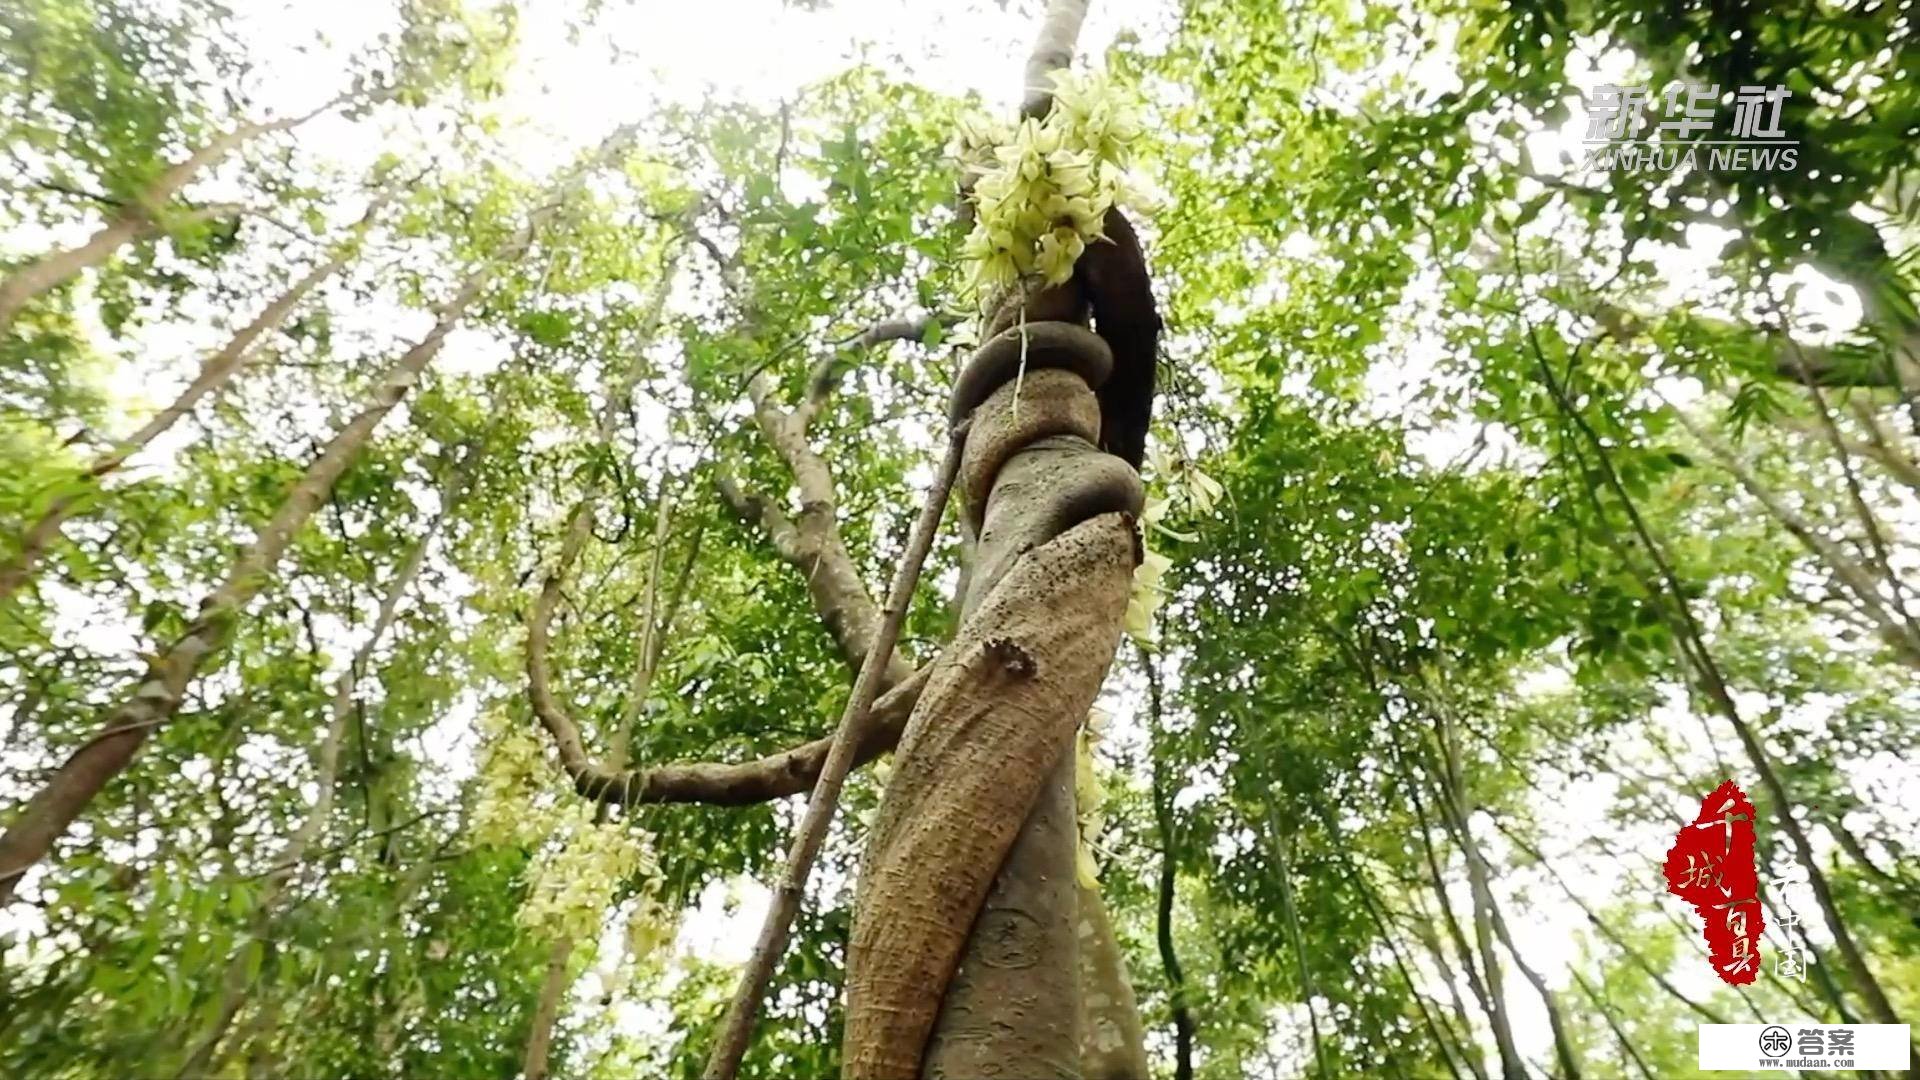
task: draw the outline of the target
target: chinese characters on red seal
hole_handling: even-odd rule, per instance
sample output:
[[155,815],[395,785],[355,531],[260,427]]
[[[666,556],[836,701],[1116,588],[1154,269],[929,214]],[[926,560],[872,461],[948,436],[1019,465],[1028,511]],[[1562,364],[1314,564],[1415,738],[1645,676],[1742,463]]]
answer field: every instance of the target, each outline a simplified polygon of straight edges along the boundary
[[1705,798],[1694,822],[1680,829],[1664,863],[1668,892],[1692,904],[1703,920],[1713,970],[1727,983],[1741,986],[1755,981],[1761,961],[1759,943],[1765,924],[1759,897],[1755,857],[1754,805],[1730,779]]

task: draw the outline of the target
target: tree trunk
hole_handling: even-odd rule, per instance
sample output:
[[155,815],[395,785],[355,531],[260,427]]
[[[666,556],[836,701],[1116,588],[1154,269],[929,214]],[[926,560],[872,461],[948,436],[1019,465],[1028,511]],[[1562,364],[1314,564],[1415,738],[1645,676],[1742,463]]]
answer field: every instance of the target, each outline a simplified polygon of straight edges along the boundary
[[1317,1008],[1314,1001],[1318,994],[1310,969],[1293,894],[1291,840],[1275,826],[1276,844],[1280,862],[1278,878],[1281,889],[1282,913],[1287,925],[1289,943],[1295,954],[1296,972],[1303,1001],[1307,1008],[1316,1075],[1322,1080],[1328,1080],[1327,1066]]
[[[1444,1032],[1428,1006],[1427,999],[1421,993],[1385,913],[1376,899],[1373,887],[1363,871],[1342,848],[1336,854],[1361,899],[1363,909],[1387,946],[1409,995],[1415,1004],[1423,1023],[1448,1067],[1450,1075],[1459,1080],[1461,1060],[1475,1077],[1484,1080],[1485,1074],[1476,1056],[1459,1053],[1450,1035]],[[1323,805],[1317,805],[1315,809],[1332,834],[1333,824]],[[1441,977],[1451,979],[1443,969]],[[1456,993],[1456,1007],[1460,1006]]]
[[1588,999],[1602,1015],[1619,1044],[1625,1057],[1632,1062],[1644,1080],[1653,1080],[1653,1075],[1639,1055],[1627,1034],[1621,1027],[1617,1016],[1611,1006],[1577,970],[1572,970],[1572,977]]
[[1193,1056],[1196,1026],[1187,998],[1185,976],[1178,959],[1173,929],[1174,910],[1177,897],[1177,870],[1172,793],[1163,774],[1160,750],[1163,733],[1163,686],[1156,657],[1147,654],[1145,661],[1149,698],[1151,773],[1151,793],[1160,850],[1156,904],[1156,941],[1168,987],[1169,1008],[1175,1031],[1175,1080],[1193,1080]]
[[1711,1007],[1691,998],[1674,985],[1657,966],[1596,914],[1543,855],[1499,821],[1496,816],[1495,824],[1505,836],[1543,868],[1604,939],[1617,947],[1660,988],[1709,1023],[1723,1024],[1732,1022]]
[[[1431,824],[1422,799],[1417,778],[1396,751],[1389,755],[1401,777],[1418,819],[1420,842],[1429,874],[1429,880],[1442,916],[1441,920],[1453,943],[1471,991],[1489,1020],[1500,1055],[1504,1080],[1523,1080],[1525,1071],[1514,1041],[1504,1002],[1501,998],[1496,971],[1489,971],[1484,981],[1463,931],[1454,915],[1447,895],[1445,882],[1431,839]],[[1481,963],[1486,964],[1491,950],[1491,930],[1480,916],[1479,892],[1475,888],[1476,932],[1479,939]]]
[[[1773,807],[1774,815],[1807,872],[1808,882],[1845,966],[1868,1005],[1868,1014],[1878,1023],[1899,1023],[1890,1001],[1839,912],[1829,881],[1815,856],[1809,836],[1793,814],[1791,797],[1753,727],[1744,719],[1705,640],[1705,632],[1694,615],[1686,588],[1615,470],[1606,443],[1575,406],[1536,342],[1533,351],[1543,382],[1555,404],[1597,456],[1600,477],[1625,510],[1631,532],[1654,566],[1651,574],[1636,566],[1649,596],[1665,597],[1672,606],[1668,612],[1687,665],[1695,671],[1710,701],[1733,728]],[[1602,522],[1607,519],[1597,491],[1587,485],[1587,494]]]
[[[1490,886],[1491,870],[1471,832],[1472,803],[1468,795],[1453,731],[1453,718],[1449,707],[1436,701],[1434,711],[1438,721],[1438,740],[1442,755],[1443,823],[1450,821],[1450,829],[1466,860],[1475,901],[1477,924],[1485,920],[1512,956],[1516,967],[1541,997],[1548,1016],[1557,1058],[1565,1077],[1576,1080],[1581,1073],[1558,1000],[1539,973],[1527,964],[1508,928]],[[1494,993],[1499,993],[1500,981],[1496,970],[1497,956],[1483,938],[1482,945]]]
[[152,225],[143,212],[123,213],[110,220],[77,247],[52,251],[23,266],[0,282],[0,333],[5,333],[20,310],[40,294],[86,269],[98,264],[127,243],[151,231]]
[[1080,963],[1079,990],[1082,1009],[1080,1023],[1080,1063],[1083,1080],[1145,1080],[1152,1074],[1144,1047],[1144,1035],[1138,1003],[1100,890],[1082,887],[1078,891],[1077,947]]
[[[657,504],[641,619],[640,658],[629,681],[627,696],[611,733],[608,768],[615,773],[626,766],[632,727],[644,708],[664,645],[665,633],[684,594],[677,589],[664,620],[659,616],[660,586],[671,513],[664,488]],[[565,579],[583,549],[597,506],[602,485],[591,484],[570,517],[561,552],[543,585],[528,632],[529,692],[537,712],[545,706],[558,709],[545,685],[549,675],[545,651],[551,618]],[[572,982],[568,970],[577,941],[565,933],[553,942],[542,986],[534,1012],[523,1057],[523,1080],[547,1080],[552,1036],[560,1014],[561,999]],[[654,341],[678,262],[672,259],[664,266],[649,303],[640,342],[633,344],[627,368],[608,388],[595,426],[600,450],[614,454],[618,420],[626,414],[645,367],[645,350]],[[594,818],[596,827],[607,820],[612,805],[601,801]],[[563,716],[576,744],[580,742],[577,726]]]
[[[188,386],[169,404],[133,434],[96,459],[86,469],[81,479],[95,482],[117,470],[125,461],[166,431],[203,398],[223,387],[243,366],[255,341],[281,324],[287,316],[314,288],[344,267],[353,254],[349,246],[321,264],[281,294],[221,348],[209,356]],[[25,532],[18,552],[5,567],[0,567],[0,600],[4,600],[28,581],[37,560],[59,536],[63,525],[75,511],[84,493],[76,491],[57,496],[44,512]]]
[[[953,422],[971,422],[959,484],[979,539],[961,630],[937,662],[905,731],[860,874],[849,957],[845,1068],[848,1078],[976,1074],[989,1063],[1006,1076],[1078,1076],[1077,1002],[1073,990],[1076,970],[1070,739],[1094,699],[1118,644],[1137,546],[1131,520],[1143,500],[1138,477],[1123,461],[1095,450],[1099,407],[1089,387],[1103,382],[1112,360],[1104,342],[1072,320],[989,328],[989,337],[957,385],[987,401],[955,400]],[[1084,314],[1084,299],[1056,291],[1053,310]]]
[[290,543],[358,455],[376,427],[406,395],[479,292],[485,273],[476,271],[453,298],[441,306],[435,327],[384,375],[367,406],[335,434],[288,493],[286,500],[235,562],[224,582],[203,600],[196,618],[179,640],[150,661],[149,672],[125,701],[108,713],[98,734],[78,748],[26,805],[0,840],[0,905],[10,900],[19,881],[112,778],[125,769],[151,732],[175,715],[204,662],[226,644],[245,605],[260,591]]
[[1075,761],[1071,752],[1063,752],[1057,760],[997,876],[967,940],[966,949],[944,997],[921,1068],[922,1077],[961,1080],[991,1075],[1014,1062],[1020,1077],[1081,1077],[1082,1043],[1078,892],[1075,869],[1078,841],[1074,794]]
[[149,662],[149,673],[122,704],[109,711],[99,732],[75,751],[23,808],[0,840],[0,906],[10,901],[23,875],[45,856],[55,841],[111,779],[125,769],[151,732],[173,718],[205,661],[226,644],[246,604],[261,590],[290,543],[359,454],[377,426],[407,395],[451,332],[483,292],[498,266],[513,264],[529,250],[541,225],[564,207],[567,195],[578,188],[596,167],[606,164],[631,145],[632,126],[618,128],[587,162],[568,171],[515,233],[488,255],[487,261],[469,272],[454,295],[435,308],[436,325],[385,373],[366,407],[333,436],[291,490],[275,514],[233,564],[225,581],[203,601],[197,616],[180,639]]
[[549,1057],[552,1035],[558,1018],[560,1000],[571,981],[568,977],[568,969],[575,942],[571,935],[564,935],[553,941],[540,995],[537,1001],[524,1056],[523,1073],[525,1080],[547,1080],[550,1068]]
[[133,202],[127,204],[78,247],[51,251],[20,267],[0,282],[0,334],[5,332],[17,314],[38,295],[101,263],[127,243],[165,227],[164,209],[192,179],[245,143],[266,134],[294,127],[338,104],[338,99],[312,112],[268,122],[244,124],[218,136],[160,174]]

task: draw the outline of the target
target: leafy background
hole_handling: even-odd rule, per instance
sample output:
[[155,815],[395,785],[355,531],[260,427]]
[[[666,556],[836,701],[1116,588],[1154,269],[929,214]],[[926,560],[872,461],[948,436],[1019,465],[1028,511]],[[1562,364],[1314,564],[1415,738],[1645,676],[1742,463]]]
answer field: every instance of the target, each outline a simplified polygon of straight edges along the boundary
[[[951,141],[962,117],[1009,111],[1036,5],[708,4],[687,12],[619,2],[219,5],[197,0],[19,0],[0,15],[0,112],[10,176],[0,190],[0,255],[14,271],[141,204],[173,163],[246,124],[323,113],[248,140],[146,211],[139,235],[20,310],[0,342],[0,554],[61,498],[74,518],[0,615],[0,806],[13,807],[90,734],[191,616],[314,453],[464,282],[481,290],[412,395],[367,444],[245,610],[181,710],[0,912],[0,1068],[28,1076],[174,1075],[198,1065],[221,1075],[517,1075],[550,968],[562,972],[553,1068],[562,1075],[695,1074],[796,807],[647,806],[606,824],[645,857],[561,860],[586,823],[526,708],[524,623],[582,499],[597,509],[555,617],[554,670],[591,746],[643,763],[753,758],[822,734],[851,681],[798,573],[720,491],[722,480],[796,515],[793,467],[752,419],[752,394],[792,409],[824,360],[841,376],[805,433],[833,476],[838,531],[869,589],[887,578],[933,461],[954,359],[970,338]],[[1141,162],[1162,193],[1141,223],[1168,327],[1149,479],[1153,549],[1171,560],[1149,641],[1124,647],[1102,706],[1103,827],[1090,841],[1140,996],[1157,1069],[1212,1077],[1495,1074],[1505,1027],[1527,1072],[1691,1076],[1696,1022],[1867,1019],[1874,1008],[1835,933],[1843,929],[1898,1016],[1920,1010],[1915,558],[1915,81],[1910,4],[1188,2],[1097,4],[1082,50],[1147,103]],[[1797,171],[1581,174],[1582,98],[1604,82],[1663,87],[1674,80],[1787,86]],[[1662,894],[1658,868],[1674,829],[1727,777],[1760,805],[1763,878],[1815,869],[1832,893],[1770,887],[1767,950],[1810,948],[1809,975],[1732,989],[1710,975],[1692,915]],[[877,782],[857,777],[745,1071],[758,1077],[832,1072],[852,869]],[[333,259],[331,272],[165,435],[97,482],[80,470],[138,428],[266,306]],[[923,660],[950,631],[951,529],[904,638]],[[932,316],[921,338],[854,353],[839,343],[902,313]],[[686,578],[646,693],[633,693],[649,618]],[[527,910],[543,887],[596,931],[567,938]],[[369,642],[381,600],[419,544],[426,554],[383,635]],[[349,701],[326,766],[335,685]]]

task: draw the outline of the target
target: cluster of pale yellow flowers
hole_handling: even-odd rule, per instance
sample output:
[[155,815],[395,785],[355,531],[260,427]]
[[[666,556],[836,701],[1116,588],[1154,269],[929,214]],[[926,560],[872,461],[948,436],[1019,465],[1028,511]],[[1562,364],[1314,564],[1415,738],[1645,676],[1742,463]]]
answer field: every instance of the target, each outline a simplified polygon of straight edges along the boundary
[[627,821],[596,821],[585,802],[572,803],[548,843],[539,851],[530,870],[531,888],[516,916],[517,923],[552,938],[567,936],[579,941],[596,941],[611,896],[622,882],[637,872],[657,873],[657,865],[644,838]]
[[624,995],[638,983],[641,993],[646,993],[669,968],[673,957],[673,946],[680,928],[680,916],[651,896],[641,894],[626,903],[621,947],[596,958],[596,965],[590,972],[592,996],[608,999]]
[[478,779],[479,790],[473,807],[470,827],[476,841],[487,846],[523,846],[536,843],[548,833],[550,823],[535,811],[547,765],[541,747],[523,723],[518,723],[503,709],[493,709],[482,718],[480,725],[484,740]]
[[1044,119],[1024,118],[1015,127],[983,119],[961,119],[962,160],[977,173],[972,192],[976,220],[962,252],[969,263],[969,286],[982,298],[1029,275],[1055,285],[1066,281],[1087,244],[1102,239],[1105,214],[1115,203],[1133,206],[1146,201],[1142,186],[1128,171],[1132,144],[1143,130],[1135,103],[1101,73],[1058,75],[1052,107]]
[[529,895],[515,917],[520,924],[555,938],[563,934],[585,943],[595,942],[614,889],[637,872],[658,872],[646,835],[627,821],[596,821],[594,808],[584,801],[554,793],[552,768],[527,724],[502,709],[487,712],[480,725],[485,741],[471,826],[476,841],[485,845],[535,848],[536,854],[528,869]]
[[1125,631],[1141,648],[1155,649],[1155,617],[1167,593],[1163,581],[1173,562],[1153,547],[1157,533],[1188,543],[1195,543],[1198,537],[1173,530],[1165,521],[1177,503],[1185,515],[1198,519],[1210,516],[1225,494],[1224,487],[1189,461],[1177,462],[1158,446],[1148,456],[1148,470],[1163,493],[1149,496],[1141,515],[1143,556],[1136,568],[1124,624]]

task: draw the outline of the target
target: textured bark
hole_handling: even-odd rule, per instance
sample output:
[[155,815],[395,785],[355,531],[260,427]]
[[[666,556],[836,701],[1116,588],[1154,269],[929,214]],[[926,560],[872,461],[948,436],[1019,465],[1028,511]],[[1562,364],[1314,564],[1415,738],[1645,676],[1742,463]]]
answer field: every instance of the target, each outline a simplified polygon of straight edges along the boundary
[[836,810],[844,780],[851,767],[853,755],[879,689],[884,658],[891,657],[921,572],[950,495],[960,463],[963,433],[952,431],[948,451],[927,497],[889,591],[883,620],[872,638],[794,839],[762,928],[723,1021],[721,1032],[704,1070],[705,1080],[732,1080],[743,1057],[758,1008],[776,964],[783,953],[811,871]]
[[[957,379],[951,417],[971,423],[958,484],[967,502],[963,529],[970,538],[960,631],[935,664],[904,732],[859,875],[849,952],[843,1070],[848,1079],[928,1075],[1079,1076],[1080,1056],[1072,759],[1068,749],[1113,659],[1140,549],[1133,522],[1144,500],[1139,478],[1128,463],[1099,452],[1096,391],[1112,372],[1113,350],[1088,331],[1087,283],[1078,275],[1065,286],[1004,303],[985,331],[989,341]],[[1049,109],[1053,74],[1067,67],[1086,11],[1086,0],[1051,0],[1027,66],[1022,111],[1037,117]],[[1008,307],[1018,306],[1017,367],[1007,372],[1008,343],[993,339],[1012,324]],[[1056,330],[1063,336],[1035,353],[1035,344]],[[1031,373],[1036,392],[1031,402],[1020,397]],[[999,376],[977,374],[997,357]]]
[[1144,1031],[1136,997],[1100,890],[1081,887],[1078,891],[1077,939],[1079,960],[1080,1028],[1080,1066],[1083,1080],[1145,1080],[1152,1075],[1144,1045]]
[[[1058,867],[1046,838],[1058,820],[1072,837],[1070,780],[1063,807],[1035,810],[1096,693],[1117,647],[1137,546],[1130,518],[1142,501],[1139,479],[1125,464],[1093,448],[1097,408],[1077,369],[1105,375],[1105,345],[1091,333],[1050,328],[1033,339],[1091,354],[1093,367],[1041,361],[1039,369],[1000,386],[973,414],[959,483],[979,539],[961,631],[935,664],[904,735],[860,875],[849,960],[846,1076],[911,1076],[938,1068],[954,1075],[989,1062],[1006,1076],[1077,1074],[1077,1001],[1008,989],[1002,975],[1031,985],[1076,974],[1071,844]],[[964,951],[968,976],[943,1014],[941,1007]],[[992,340],[975,357],[998,365],[1001,349]],[[998,876],[1004,905],[982,907]],[[1024,976],[1008,975],[1008,951],[1019,955]],[[1080,399],[1060,391],[1063,380],[1081,384]]]
[[1019,832],[972,927],[964,957],[942,1001],[920,1074],[933,1080],[1004,1076],[1020,1080],[1081,1077],[1082,1049],[1078,893],[1075,872],[1077,838],[1073,755],[1061,752]]
[[[922,1048],[961,951],[984,952],[985,937],[967,938],[993,879],[1043,784],[1065,753],[1111,659],[1128,595],[1134,543],[1130,524],[1121,515],[1106,515],[1078,526],[1023,559],[985,600],[933,671],[905,735],[862,873],[850,955],[846,1066],[848,1076],[912,1076],[919,1072]],[[1072,908],[1049,913],[1071,932]]]

